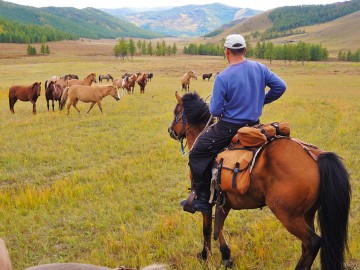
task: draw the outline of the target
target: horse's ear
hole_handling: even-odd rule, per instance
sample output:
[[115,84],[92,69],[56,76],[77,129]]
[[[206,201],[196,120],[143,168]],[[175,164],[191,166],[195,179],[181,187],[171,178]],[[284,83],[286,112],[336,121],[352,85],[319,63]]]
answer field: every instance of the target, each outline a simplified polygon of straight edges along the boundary
[[175,96],[179,104],[182,104],[182,97],[176,90],[175,95]]

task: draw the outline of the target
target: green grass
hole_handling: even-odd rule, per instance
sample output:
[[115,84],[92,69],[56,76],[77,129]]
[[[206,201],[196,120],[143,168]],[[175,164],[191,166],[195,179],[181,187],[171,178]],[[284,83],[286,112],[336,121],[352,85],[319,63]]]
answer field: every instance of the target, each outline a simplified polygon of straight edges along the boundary
[[[197,260],[196,254],[202,249],[201,214],[191,215],[182,211],[178,201],[187,196],[188,178],[188,158],[182,156],[179,143],[168,137],[167,128],[172,119],[175,102],[174,91],[181,91],[180,76],[190,69],[195,69],[199,78],[191,81],[190,88],[205,97],[211,92],[213,77],[210,82],[200,79],[202,73],[219,71],[227,65],[223,58],[194,56],[136,58],[132,61],[119,61],[109,57],[64,61],[43,57],[9,60],[0,59],[2,79],[0,83],[0,139],[2,148],[0,152],[0,235],[6,242],[15,270],[40,264],[60,262],[80,262],[115,267],[121,265],[141,267],[157,262],[167,264],[170,269],[219,269],[221,257],[218,242],[213,242],[213,254],[206,263]],[[288,90],[280,100],[265,107],[262,122],[287,121],[291,123],[292,135],[342,156],[351,176],[353,192],[349,230],[349,252],[346,258],[349,269],[360,269],[360,212],[358,136],[359,132],[360,66],[346,63],[307,63],[303,67],[298,62],[285,66],[283,62],[277,62],[269,66],[287,81]],[[80,115],[72,108],[68,117],[65,112],[47,112],[44,90],[37,103],[38,113],[33,116],[31,103],[18,101],[15,106],[15,115],[11,114],[8,107],[7,90],[12,83],[25,84],[45,80],[51,76],[72,73],[84,77],[91,72],[112,74],[115,79],[125,72],[154,71],[154,80],[147,85],[143,96],[136,85],[135,95],[124,95],[118,103],[111,96],[103,99],[104,116],[96,106],[87,116],[88,104],[79,103]],[[260,210],[230,212],[225,224],[225,231],[237,269],[294,269],[301,252],[300,242],[284,229],[268,208]],[[312,269],[319,269],[318,257]]]

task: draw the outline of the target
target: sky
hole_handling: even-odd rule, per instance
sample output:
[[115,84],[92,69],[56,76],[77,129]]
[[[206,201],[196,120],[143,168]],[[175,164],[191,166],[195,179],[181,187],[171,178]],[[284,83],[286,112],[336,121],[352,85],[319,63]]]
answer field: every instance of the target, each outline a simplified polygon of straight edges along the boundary
[[7,2],[36,7],[45,7],[50,6],[83,8],[87,7],[112,9],[125,7],[142,8],[167,7],[170,6],[182,6],[192,4],[202,5],[205,4],[210,4],[215,2],[224,4],[229,6],[243,8],[249,8],[263,11],[278,7],[294,5],[308,5],[329,4],[337,2],[344,2],[344,0],[267,0],[217,0],[183,0],[179,1],[159,0],[138,0],[134,1],[116,0],[63,0],[59,1],[49,0],[11,0]]

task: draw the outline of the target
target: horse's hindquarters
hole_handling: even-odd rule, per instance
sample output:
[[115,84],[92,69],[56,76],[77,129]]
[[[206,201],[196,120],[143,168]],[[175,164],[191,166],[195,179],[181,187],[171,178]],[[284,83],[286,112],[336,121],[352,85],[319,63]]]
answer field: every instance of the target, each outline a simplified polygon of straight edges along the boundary
[[296,211],[305,212],[309,211],[314,205],[318,197],[319,185],[319,172],[317,163],[300,145],[287,138],[277,139],[266,145],[260,155],[257,159],[251,177],[251,184],[249,192],[259,199],[259,195],[264,198],[266,204],[271,210],[280,208],[290,209],[296,213]]

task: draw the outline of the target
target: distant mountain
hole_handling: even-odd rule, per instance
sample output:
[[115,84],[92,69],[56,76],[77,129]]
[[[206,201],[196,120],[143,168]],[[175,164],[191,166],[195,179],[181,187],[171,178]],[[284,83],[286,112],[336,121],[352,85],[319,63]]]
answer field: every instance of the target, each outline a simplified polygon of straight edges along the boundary
[[126,8],[118,9],[102,9],[103,11],[133,23],[140,27],[167,35],[174,36],[200,36],[210,32],[225,24],[227,24],[233,21],[253,16],[262,12],[258,10],[240,8],[232,7],[217,3],[204,5],[189,5],[158,10],[149,10],[145,11]]
[[15,21],[24,24],[28,24],[42,26],[47,26],[78,37],[91,38],[95,39],[104,38],[132,37],[149,38],[161,37],[161,34],[140,28],[133,24],[110,15],[100,10],[92,8],[79,9],[67,7],[67,8],[52,7],[38,8],[27,6],[19,5],[0,0],[0,16],[8,20]]

